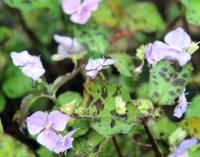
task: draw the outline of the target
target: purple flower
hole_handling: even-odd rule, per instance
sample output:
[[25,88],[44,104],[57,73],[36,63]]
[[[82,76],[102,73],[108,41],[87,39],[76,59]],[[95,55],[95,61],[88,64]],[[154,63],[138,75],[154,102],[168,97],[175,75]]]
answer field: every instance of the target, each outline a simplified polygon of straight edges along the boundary
[[58,140],[59,140],[59,136],[57,135],[55,131],[63,131],[65,128],[67,123],[70,118],[71,117],[58,111],[54,111],[49,114],[49,115],[43,112],[39,111],[33,114],[26,119],[27,126],[28,130],[31,135],[35,135],[39,133],[38,138],[37,136],[37,141],[41,144],[45,146],[50,150],[53,151]]
[[197,142],[198,142],[196,138],[192,138],[190,139],[185,140],[178,146],[179,147],[175,149],[174,153],[169,155],[168,157],[188,157],[189,156],[187,150],[188,149],[193,146],[197,144]]
[[80,43],[76,38],[72,39],[72,38],[66,36],[54,35],[54,40],[59,44],[57,50],[57,54],[53,55],[53,60],[61,60],[65,58],[70,57],[74,54],[85,51],[86,50],[85,46]]
[[186,52],[186,50],[190,45],[192,42],[190,36],[180,27],[168,33],[164,38],[165,43],[160,41],[156,41],[152,44],[150,43],[146,49],[146,57],[148,62],[153,65],[157,64],[160,60],[165,59],[178,62],[180,66],[184,66],[191,58],[191,56],[190,54]]
[[67,135],[63,137],[63,136],[59,134],[58,137],[58,141],[57,141],[55,146],[53,150],[55,153],[61,153],[66,151],[71,148],[72,148],[72,144],[74,139],[73,140],[72,135],[79,129],[74,129],[76,130],[73,130],[68,133],[67,134]]
[[109,67],[107,66],[114,64],[114,60],[110,59],[107,59],[102,58],[98,59],[89,59],[89,60],[85,68],[88,72],[87,73],[88,76],[92,77],[93,80],[97,75],[98,73],[101,69],[105,69]]
[[24,75],[25,75],[32,78],[34,80],[38,80],[45,72],[44,68],[43,67],[41,62],[40,57],[30,55],[27,51],[23,51],[19,53],[15,52],[11,52],[11,57],[14,65],[19,66],[21,69]]
[[187,111],[188,104],[187,99],[185,95],[185,88],[183,92],[179,97],[178,101],[178,105],[175,107],[174,114],[173,115],[178,118],[181,118],[183,114]]
[[62,2],[62,6],[63,10],[66,14],[70,14],[71,15],[70,19],[75,23],[80,24],[85,24],[87,22],[91,15],[91,13],[97,9],[99,4],[100,0],[83,0],[83,3],[82,0],[63,0]]

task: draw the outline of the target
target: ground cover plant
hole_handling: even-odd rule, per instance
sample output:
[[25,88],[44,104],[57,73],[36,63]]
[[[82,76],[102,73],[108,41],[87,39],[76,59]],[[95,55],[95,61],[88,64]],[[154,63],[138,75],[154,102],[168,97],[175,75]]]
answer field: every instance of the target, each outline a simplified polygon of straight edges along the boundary
[[200,157],[200,61],[199,47],[200,35],[200,0],[195,0],[0,0],[0,157],[132,157]]

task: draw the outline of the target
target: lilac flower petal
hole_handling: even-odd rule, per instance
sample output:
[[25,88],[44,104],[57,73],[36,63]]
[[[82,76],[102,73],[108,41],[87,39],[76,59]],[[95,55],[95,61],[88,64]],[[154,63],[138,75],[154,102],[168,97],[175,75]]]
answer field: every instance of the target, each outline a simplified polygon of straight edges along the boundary
[[170,45],[176,46],[183,49],[183,48],[187,48],[191,43],[191,39],[190,37],[182,28],[178,27],[178,28],[166,34],[165,39],[164,37],[164,41]]
[[85,68],[87,70],[94,70],[100,67],[98,66],[101,66],[102,67],[104,63],[105,59],[99,58],[101,59],[89,59],[88,63]]
[[48,121],[51,122],[52,122],[52,128],[55,130],[59,131],[63,131],[65,128],[67,123],[70,118],[71,117],[58,111],[55,111],[51,112],[48,116]]
[[62,8],[65,13],[70,14],[71,14],[77,11],[81,4],[81,0],[63,0],[62,3]]
[[190,139],[184,140],[179,146],[177,150],[177,153],[180,153],[185,151],[189,148],[197,144],[198,140],[196,138],[192,138]]
[[92,78],[93,79],[97,76],[98,72],[98,70],[93,70],[86,73],[86,74]]
[[103,65],[105,66],[112,65],[115,63],[113,59],[106,59]]
[[44,129],[46,124],[47,116],[44,112],[43,112],[40,111],[36,112],[27,118],[26,121],[28,130],[31,135],[35,135],[37,134]]
[[87,10],[93,11],[97,10],[100,0],[85,0],[83,4]]
[[156,41],[152,44],[149,44],[149,45],[146,50],[146,56],[148,63],[152,64],[153,65],[157,64],[160,61],[165,58],[165,57],[168,53],[169,49],[168,51],[168,46],[164,43],[160,41]]
[[34,80],[38,80],[45,72],[45,71],[40,63],[38,62],[39,63],[30,64],[23,67],[22,66],[22,71],[26,76],[30,77]]
[[70,131],[64,138],[62,135],[58,135],[59,137],[59,138],[55,147],[53,151],[56,153],[59,153],[67,151],[67,149],[73,148],[72,147],[73,140],[72,136],[78,129]]
[[82,44],[75,38],[73,40],[73,52],[81,52],[86,50],[86,47]]
[[57,52],[58,55],[65,56],[69,56],[69,54],[73,53],[71,52],[71,48],[69,48],[63,45],[58,45]]
[[189,60],[190,62],[191,56],[191,55],[183,51],[180,52],[176,51],[170,50],[169,49],[168,54],[165,55],[164,58],[169,60],[176,61],[178,62],[180,66],[182,66],[186,65]]
[[183,114],[187,111],[188,104],[187,99],[184,92],[185,92],[185,88],[183,92],[179,97],[178,104],[175,108],[174,113],[173,115],[178,118],[181,118]]
[[72,47],[72,42],[73,44],[72,39],[72,38],[65,36],[61,36],[56,34],[53,36],[55,41],[59,44],[63,45],[70,48]]
[[52,151],[54,148],[57,142],[59,137],[58,136],[54,131],[50,130],[45,130],[39,134],[37,138],[38,143],[40,143],[40,144],[45,146],[50,150]]
[[82,10],[79,12],[77,12],[70,16],[72,17],[70,17],[71,21],[73,21],[74,23],[81,24],[85,24],[87,22],[91,15],[91,12],[86,10]]
[[32,59],[32,56],[27,53],[29,52],[25,51],[23,51],[19,53],[15,52],[11,52],[11,57],[14,65],[18,66],[22,66],[26,65],[27,61],[28,60]]

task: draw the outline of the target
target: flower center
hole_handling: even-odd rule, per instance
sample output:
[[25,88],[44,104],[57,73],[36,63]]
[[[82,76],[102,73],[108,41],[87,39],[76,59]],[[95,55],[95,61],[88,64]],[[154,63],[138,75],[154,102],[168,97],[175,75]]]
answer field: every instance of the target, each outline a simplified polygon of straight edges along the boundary
[[84,3],[80,5],[77,10],[77,13],[79,13],[84,9],[85,5]]
[[49,121],[45,128],[48,129],[50,129],[52,127],[53,123],[52,121]]

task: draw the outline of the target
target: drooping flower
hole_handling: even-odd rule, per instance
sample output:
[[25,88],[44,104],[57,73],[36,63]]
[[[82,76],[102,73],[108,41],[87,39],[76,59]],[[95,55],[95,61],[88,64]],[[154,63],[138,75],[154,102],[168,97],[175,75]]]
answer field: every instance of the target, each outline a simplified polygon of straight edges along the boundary
[[58,134],[57,136],[56,131],[63,131],[65,128],[67,123],[70,118],[71,117],[58,111],[54,111],[49,114],[49,115],[43,112],[39,111],[33,114],[26,119],[27,127],[30,134],[33,135],[39,134],[37,138],[37,141],[41,144],[45,146],[50,150],[53,151],[57,142],[59,139]]
[[189,54],[186,50],[192,43],[190,36],[181,28],[180,27],[168,33],[164,38],[165,43],[160,41],[156,41],[152,44],[150,43],[146,49],[146,57],[148,62],[153,65],[157,64],[157,63],[163,59],[174,61],[176,61],[178,62],[180,66],[184,66],[191,58],[191,54]]
[[68,57],[70,57],[74,54],[76,54],[82,52],[86,50],[85,46],[79,42],[76,38],[71,38],[67,36],[61,36],[56,34],[55,36],[54,34],[54,40],[59,44],[57,50],[57,54],[53,55],[52,58],[54,60],[58,60],[56,61],[64,59]]
[[85,68],[88,72],[87,73],[88,76],[92,77],[93,80],[97,75],[100,70],[108,68],[108,66],[114,64],[114,60],[110,59],[107,59],[102,58],[98,59],[89,59],[89,60]]
[[26,51],[23,51],[19,53],[15,52],[11,52],[11,57],[14,65],[15,65],[20,67],[24,75],[25,75],[32,78],[34,80],[38,80],[45,72],[44,68],[43,67],[41,62],[40,57],[35,56],[31,55]]
[[61,153],[66,151],[71,148],[72,148],[72,144],[74,139],[73,139],[72,135],[79,129],[74,129],[76,130],[73,130],[68,133],[67,134],[67,135],[63,137],[63,136],[59,134],[58,137],[58,141],[57,141],[55,146],[53,150],[55,153]]
[[167,157],[189,157],[187,150],[188,149],[193,146],[197,144],[198,140],[196,138],[192,138],[190,139],[185,140],[178,146],[179,147],[175,149],[174,153],[171,154]]
[[176,106],[174,110],[174,114],[173,115],[178,118],[181,118],[183,114],[187,111],[188,104],[187,99],[185,95],[185,88],[184,90],[179,97],[178,101],[178,105]]
[[62,2],[62,6],[63,10],[66,14],[70,14],[71,15],[70,19],[75,23],[80,24],[85,24],[87,22],[91,15],[93,11],[97,10],[100,0],[83,0],[83,3],[82,0],[63,0]]

